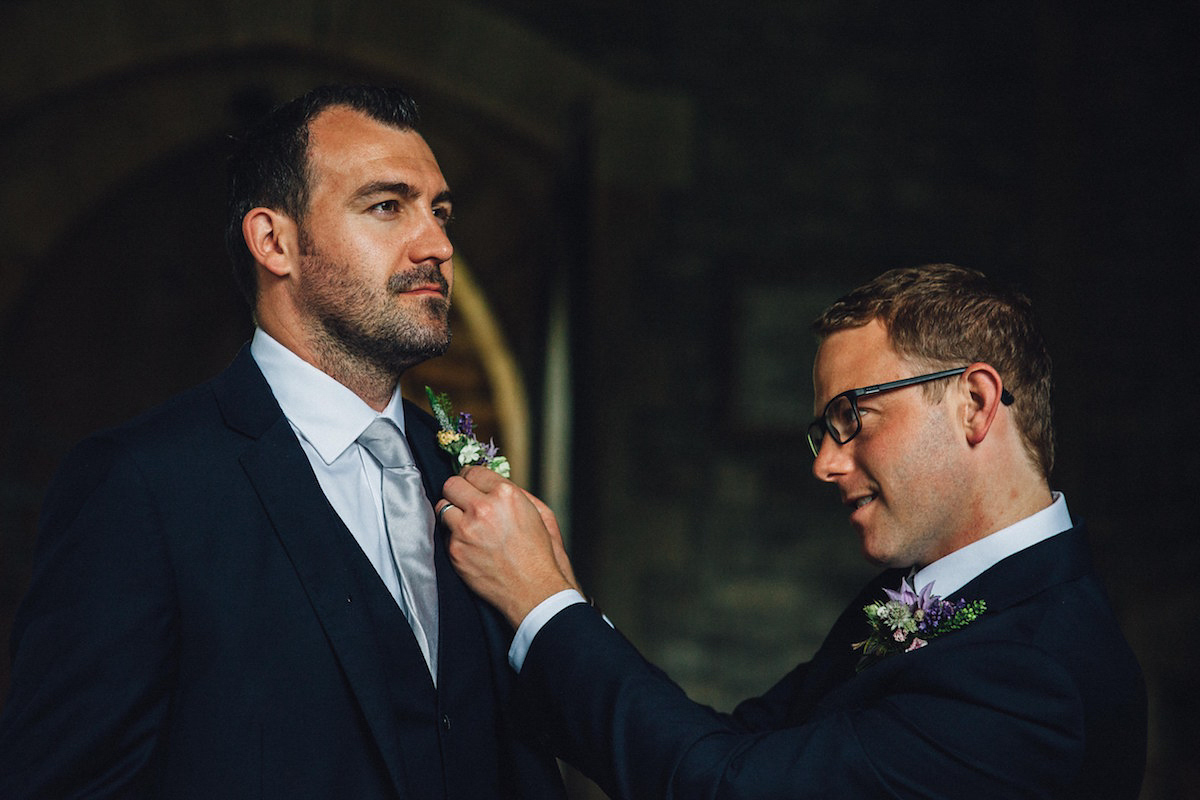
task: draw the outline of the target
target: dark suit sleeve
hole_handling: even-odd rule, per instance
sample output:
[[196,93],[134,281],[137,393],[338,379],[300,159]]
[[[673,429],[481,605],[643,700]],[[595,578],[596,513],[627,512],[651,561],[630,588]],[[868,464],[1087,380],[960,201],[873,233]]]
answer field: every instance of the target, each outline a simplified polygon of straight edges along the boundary
[[766,693],[760,697],[744,700],[727,719],[734,729],[746,733],[755,733],[779,729],[787,724],[789,712],[808,672],[809,664],[804,663],[797,666]]
[[550,621],[534,640],[519,677],[523,693],[562,756],[598,782],[612,797],[686,800],[867,797],[1024,798],[1054,797],[1065,776],[1077,771],[1082,752],[1080,700],[1064,671],[1034,648],[1015,644],[963,640],[937,654],[932,647],[871,666],[872,676],[846,684],[805,719],[782,725],[789,696],[802,673],[787,678],[759,702],[731,718],[694,703],[586,606],[571,606]]
[[170,691],[176,667],[176,630],[171,575],[154,508],[139,468],[111,440],[93,439],[73,451],[46,496],[31,586],[18,614],[12,634],[13,681],[0,723],[0,796],[7,799],[146,796],[153,778],[154,754],[169,706]]

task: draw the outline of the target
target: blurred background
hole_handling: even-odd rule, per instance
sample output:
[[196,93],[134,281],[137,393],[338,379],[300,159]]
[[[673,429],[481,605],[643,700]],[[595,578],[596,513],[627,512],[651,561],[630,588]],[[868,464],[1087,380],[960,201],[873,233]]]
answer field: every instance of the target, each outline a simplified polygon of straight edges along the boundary
[[[497,0],[493,3],[349,0],[174,1],[0,0],[0,695],[8,685],[8,627],[28,579],[40,496],[67,447],[91,430],[118,422],[221,370],[251,333],[248,314],[234,287],[222,243],[224,170],[230,135],[270,107],[322,82],[362,81],[404,85],[422,104],[425,133],[456,195],[456,338],[449,354],[409,375],[413,388],[428,382],[474,413],[512,459],[518,475],[560,510],[581,577],[619,627],[697,699],[724,709],[763,690],[815,649],[837,613],[872,573],[832,492],[812,479],[804,429],[812,414],[810,321],[828,301],[887,268],[948,260],[1014,281],[1034,297],[1056,362],[1059,457],[1053,483],[1089,525],[1101,572],[1146,673],[1151,699],[1150,760],[1143,800],[1200,797],[1200,768],[1188,745],[1200,735],[1190,588],[1200,562],[1195,494],[1200,475],[1196,368],[1197,146],[1200,8],[1195,2],[1112,3],[814,0]],[[574,798],[603,797],[584,779],[571,775]]]

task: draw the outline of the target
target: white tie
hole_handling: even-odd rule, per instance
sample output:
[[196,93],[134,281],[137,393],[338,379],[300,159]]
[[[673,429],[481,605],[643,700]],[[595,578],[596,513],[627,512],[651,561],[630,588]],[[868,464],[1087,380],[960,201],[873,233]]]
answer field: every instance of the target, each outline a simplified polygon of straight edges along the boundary
[[416,466],[404,434],[389,420],[381,417],[374,420],[357,440],[379,463],[383,469],[382,493],[385,525],[396,569],[400,579],[403,602],[400,606],[413,630],[436,686],[438,642],[437,584],[433,556],[434,514],[423,487],[421,474]]

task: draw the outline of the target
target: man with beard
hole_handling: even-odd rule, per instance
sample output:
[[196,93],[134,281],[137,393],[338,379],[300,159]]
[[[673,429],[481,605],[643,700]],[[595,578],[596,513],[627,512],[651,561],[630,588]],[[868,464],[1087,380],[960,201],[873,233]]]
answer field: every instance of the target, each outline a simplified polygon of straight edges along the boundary
[[521,693],[559,752],[615,798],[762,798],[1107,798],[1133,800],[1138,796],[1146,754],[1146,700],[1142,677],[1090,562],[1084,529],[1048,482],[1053,462],[1050,361],[1027,299],[973,271],[947,265],[890,271],[832,304],[813,326],[820,339],[813,374],[816,418],[808,430],[815,477],[836,487],[867,558],[888,567],[842,614],[811,661],[798,666],[763,695],[724,715],[691,701],[582,600],[550,511],[487,470],[468,469],[445,486],[451,558],[473,587],[502,610],[517,629],[510,655]]
[[123,427],[96,435],[72,450],[46,497],[31,587],[13,628],[13,683],[0,723],[0,795],[7,799],[87,797],[256,798],[562,798],[563,789],[554,760],[528,744],[505,712],[509,684],[504,621],[468,591],[449,565],[431,513],[452,465],[436,445],[434,420],[401,399],[397,381],[405,369],[446,350],[451,286],[450,193],[433,154],[415,129],[416,105],[401,91],[368,87],[322,87],[278,109],[246,135],[231,163],[227,242],[257,325],[253,338],[223,374]]

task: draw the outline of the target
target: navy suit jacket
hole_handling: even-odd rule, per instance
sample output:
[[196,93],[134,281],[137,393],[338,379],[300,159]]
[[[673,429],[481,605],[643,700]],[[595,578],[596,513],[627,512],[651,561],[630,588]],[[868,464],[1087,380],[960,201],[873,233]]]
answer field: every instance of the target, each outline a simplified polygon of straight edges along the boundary
[[884,598],[882,587],[899,588],[902,571],[888,571],[872,582],[842,615],[811,662],[800,665],[763,696],[743,703],[729,716],[694,703],[586,605],[571,606],[549,621],[532,643],[518,681],[525,703],[538,711],[548,740],[615,798],[675,798],[679,800],[801,798],[1137,798],[1144,767],[1146,740],[1146,701],[1141,673],[1091,568],[1082,529],[1078,527],[1006,558],[951,596],[986,600],[987,612],[964,629],[943,635],[917,651],[891,655],[855,673],[859,654],[850,646],[868,635],[862,606]]
[[[564,794],[554,757],[529,745],[505,712],[513,678],[505,660],[512,629],[466,589],[449,565],[439,536],[435,554],[439,585],[441,660],[436,691],[409,625],[370,563],[322,493],[305,454],[246,347],[222,375],[126,426],[90,438],[71,453],[48,492],[40,527],[33,579],[13,627],[13,684],[0,721],[0,798],[122,797],[212,798],[562,798]],[[405,404],[407,435],[433,501],[452,467],[435,442],[436,425],[429,416]]]

